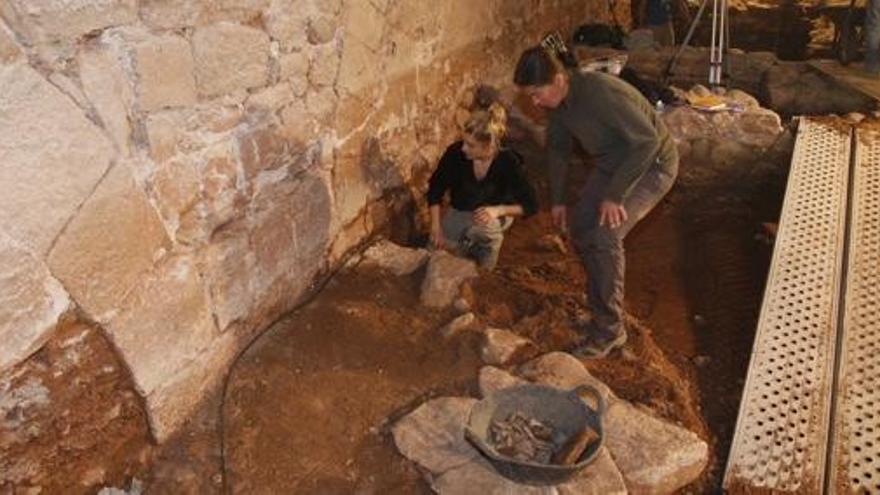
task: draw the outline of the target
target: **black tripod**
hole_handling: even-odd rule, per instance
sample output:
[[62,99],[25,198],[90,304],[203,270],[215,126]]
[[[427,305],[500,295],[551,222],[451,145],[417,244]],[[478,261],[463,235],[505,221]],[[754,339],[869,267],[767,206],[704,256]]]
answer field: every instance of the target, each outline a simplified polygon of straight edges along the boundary
[[[730,34],[728,14],[728,0],[712,0],[713,5],[712,22],[712,39],[710,48],[709,85],[713,87],[721,86],[723,81],[729,80],[729,57],[726,57],[730,44]],[[662,77],[662,84],[668,85],[673,74],[673,70],[684,49],[688,46],[692,38],[704,12],[708,6],[709,0],[703,0],[694,18],[682,43],[668,63]]]

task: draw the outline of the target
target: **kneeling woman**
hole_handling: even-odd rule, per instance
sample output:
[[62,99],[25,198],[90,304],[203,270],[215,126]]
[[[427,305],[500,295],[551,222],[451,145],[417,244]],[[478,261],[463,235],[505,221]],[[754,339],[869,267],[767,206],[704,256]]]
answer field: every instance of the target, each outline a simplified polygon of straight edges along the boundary
[[[464,125],[462,138],[448,147],[431,177],[427,197],[431,215],[431,239],[435,247],[449,249],[476,260],[482,268],[490,270],[495,267],[503,239],[503,233],[511,224],[514,217],[532,215],[537,209],[534,190],[524,176],[521,157],[513,151],[502,147],[501,141],[506,131],[506,110],[497,101],[488,108],[474,110]],[[441,203],[447,190],[450,194],[451,206],[441,218]]]

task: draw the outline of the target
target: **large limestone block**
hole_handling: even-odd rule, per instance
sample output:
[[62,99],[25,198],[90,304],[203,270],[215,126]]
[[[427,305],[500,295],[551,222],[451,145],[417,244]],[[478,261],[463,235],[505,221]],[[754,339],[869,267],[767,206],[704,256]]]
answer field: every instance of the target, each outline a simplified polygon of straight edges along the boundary
[[199,92],[202,96],[210,97],[261,86],[268,82],[270,41],[267,34],[260,29],[223,22],[214,25],[198,28],[193,36],[193,49],[195,57],[196,76]]
[[112,50],[105,48],[84,48],[78,56],[78,63],[80,70],[80,80],[84,91],[88,99],[94,107],[105,127],[114,140],[118,148],[123,155],[128,155],[130,147],[129,141],[131,135],[130,116],[128,110],[133,105],[134,97],[131,85],[123,69],[123,60]]
[[625,479],[631,494],[670,494],[696,480],[707,465],[709,452],[708,445],[693,432],[659,418],[625,401],[617,400],[610,405],[604,419],[605,443]]
[[308,284],[311,278],[323,265],[323,257],[329,242],[329,232],[331,219],[329,190],[321,177],[307,174],[296,180],[286,178],[271,186],[267,186],[258,193],[255,199],[257,213],[254,217],[252,243],[256,265],[255,291],[258,297],[278,298],[283,297],[288,301],[294,301]]
[[42,345],[50,335],[59,317],[69,307],[69,298],[63,287],[49,272],[46,266],[37,259],[23,247],[0,231],[0,343],[0,373],[23,360]]
[[[266,29],[273,39],[278,40],[283,51],[299,51],[306,45],[310,12],[301,3],[288,0],[272,0],[270,6],[266,11],[264,17]],[[319,5],[330,3],[322,1]]]
[[234,332],[228,332],[212,343],[183,368],[179,370],[152,393],[146,397],[146,401],[149,423],[155,439],[161,443],[167,439],[184,424],[187,419],[193,414],[204,398],[217,388],[235,357],[241,344],[240,339]]
[[169,34],[161,36],[150,36],[133,46],[132,56],[137,84],[138,102],[140,109],[144,111],[153,111],[166,107],[190,105],[197,101],[194,71],[194,62],[190,44],[181,36]]
[[153,265],[155,260],[169,247],[169,241],[160,219],[144,194],[134,182],[130,167],[125,163],[117,163],[59,237],[48,257],[48,263],[54,273],[65,285],[79,305],[96,320],[104,322],[116,311],[126,294]]
[[429,252],[425,249],[408,248],[383,239],[368,248],[364,253],[363,265],[368,266],[375,266],[399,276],[410,274],[423,266],[429,257]]
[[15,15],[13,27],[36,44],[71,40],[91,32],[111,26],[129,24],[137,19],[137,0],[8,0],[8,6]]
[[21,49],[17,42],[15,41],[13,33],[7,29],[4,23],[0,19],[0,63],[7,63],[17,59],[22,55]]
[[470,410],[476,400],[471,398],[459,397],[445,397],[431,400],[423,404],[410,414],[404,417],[393,426],[392,432],[397,449],[405,456],[433,473],[443,473],[456,467],[464,465],[477,458],[480,454],[464,439],[464,428]]
[[143,278],[120,305],[118,313],[109,320],[106,326],[116,346],[121,352],[132,373],[136,386],[143,395],[149,395],[157,388],[175,379],[181,369],[201,354],[217,334],[201,278],[193,261],[186,257],[171,257],[163,261],[156,271]]
[[45,254],[55,238],[78,207],[91,193],[109,166],[114,154],[111,143],[74,103],[27,65],[20,63],[0,67],[0,134],[0,225],[39,255]]
[[432,253],[421,289],[421,302],[426,306],[436,308],[446,307],[455,299],[463,282],[478,275],[475,263],[469,260],[457,257],[445,251],[437,251]]

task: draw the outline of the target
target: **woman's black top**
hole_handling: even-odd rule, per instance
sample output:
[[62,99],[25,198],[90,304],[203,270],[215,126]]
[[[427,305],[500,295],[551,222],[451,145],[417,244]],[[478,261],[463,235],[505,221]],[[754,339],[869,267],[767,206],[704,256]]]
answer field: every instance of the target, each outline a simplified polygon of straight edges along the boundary
[[468,159],[462,149],[464,142],[458,141],[449,146],[440,160],[430,179],[427,195],[428,205],[440,204],[446,191],[450,191],[452,208],[462,211],[473,211],[483,206],[519,204],[523,209],[525,217],[537,212],[537,203],[534,190],[525,177],[522,167],[522,157],[512,150],[503,149],[496,156],[482,181],[476,178],[472,161]]

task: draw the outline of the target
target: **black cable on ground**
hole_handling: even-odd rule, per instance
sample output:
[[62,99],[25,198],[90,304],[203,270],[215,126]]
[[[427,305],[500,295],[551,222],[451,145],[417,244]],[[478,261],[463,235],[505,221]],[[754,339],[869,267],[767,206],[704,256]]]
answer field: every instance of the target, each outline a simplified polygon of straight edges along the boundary
[[[317,296],[322,293],[327,285],[342,269],[346,267],[351,259],[361,249],[355,249],[343,258],[336,268],[328,271],[312,286],[312,290],[306,295],[304,299],[264,328],[253,335],[244,347],[240,349],[226,371],[220,390],[220,398],[218,410],[218,426],[219,444],[221,467],[221,490],[224,495],[230,495],[232,491],[229,481],[229,473],[227,461],[225,426],[225,410],[226,398],[230,379],[241,358],[245,355],[256,342],[279,322],[291,314],[314,301]],[[368,244],[372,237],[363,240],[362,245]]]

